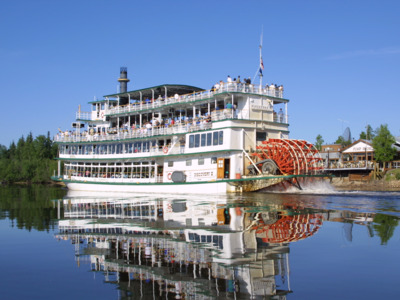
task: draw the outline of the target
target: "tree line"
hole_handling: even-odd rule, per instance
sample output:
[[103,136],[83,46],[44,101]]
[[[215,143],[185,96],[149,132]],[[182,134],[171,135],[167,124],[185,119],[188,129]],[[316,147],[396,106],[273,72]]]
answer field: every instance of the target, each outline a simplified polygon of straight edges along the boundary
[[[374,151],[374,157],[377,162],[381,163],[390,162],[395,158],[397,154],[397,150],[393,146],[396,140],[389,130],[388,125],[384,124],[379,127],[374,131],[370,125],[366,125],[366,130],[360,133],[359,139],[371,140]],[[349,146],[352,142],[343,138],[343,136],[339,136],[335,143],[336,144],[340,144],[343,148]],[[316,138],[315,146],[320,151],[324,141],[320,133]]]
[[13,183],[21,182],[38,183],[46,183],[51,182],[50,176],[52,176],[57,167],[57,162],[55,158],[57,155],[58,147],[52,140],[50,137],[49,131],[47,135],[40,135],[34,138],[31,132],[26,138],[22,136],[17,143],[13,141],[8,148],[4,145],[0,145],[0,182]]

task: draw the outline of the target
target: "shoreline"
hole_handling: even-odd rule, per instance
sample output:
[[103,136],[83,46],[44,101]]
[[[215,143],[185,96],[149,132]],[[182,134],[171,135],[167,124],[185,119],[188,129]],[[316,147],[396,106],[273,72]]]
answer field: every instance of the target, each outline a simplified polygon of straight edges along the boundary
[[387,181],[383,179],[381,180],[359,181],[351,181],[346,177],[344,178],[332,178],[331,184],[336,190],[341,191],[396,191],[400,191],[400,180],[395,180]]

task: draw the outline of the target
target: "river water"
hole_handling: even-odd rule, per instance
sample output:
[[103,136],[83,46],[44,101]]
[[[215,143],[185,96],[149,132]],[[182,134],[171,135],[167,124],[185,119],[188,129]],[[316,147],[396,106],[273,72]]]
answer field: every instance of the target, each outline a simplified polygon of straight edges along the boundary
[[327,186],[283,193],[258,193],[225,196],[187,195],[72,193],[60,188],[39,186],[25,187],[0,187],[0,230],[1,236],[0,259],[0,299],[320,299],[396,299],[400,291],[400,192],[337,192]]

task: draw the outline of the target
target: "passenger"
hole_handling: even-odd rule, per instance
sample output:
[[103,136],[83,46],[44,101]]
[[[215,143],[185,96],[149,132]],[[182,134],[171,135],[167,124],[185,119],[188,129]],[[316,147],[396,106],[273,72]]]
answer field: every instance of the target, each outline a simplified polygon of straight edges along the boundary
[[147,132],[150,132],[152,128],[152,126],[150,122],[147,122],[146,125]]
[[283,86],[284,85],[280,85],[278,88],[278,94],[279,92],[278,97],[281,97],[282,99],[283,95],[283,89],[284,91]]
[[229,74],[227,78],[227,83],[232,83],[232,80]]
[[280,121],[282,124],[283,120],[283,113],[282,108],[281,108],[278,114],[279,119],[279,123]]

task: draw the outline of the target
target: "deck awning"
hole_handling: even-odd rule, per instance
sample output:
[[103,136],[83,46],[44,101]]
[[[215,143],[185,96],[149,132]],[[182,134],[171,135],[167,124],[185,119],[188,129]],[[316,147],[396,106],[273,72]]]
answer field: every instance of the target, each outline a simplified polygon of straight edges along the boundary
[[103,96],[109,98],[124,97],[128,97],[131,99],[138,99],[142,98],[143,99],[147,98],[151,99],[154,95],[154,98],[158,98],[159,95],[163,97],[171,97],[176,94],[181,95],[197,92],[205,90],[197,87],[185,85],[165,84],[161,85],[143,89],[114,94],[107,95]]

